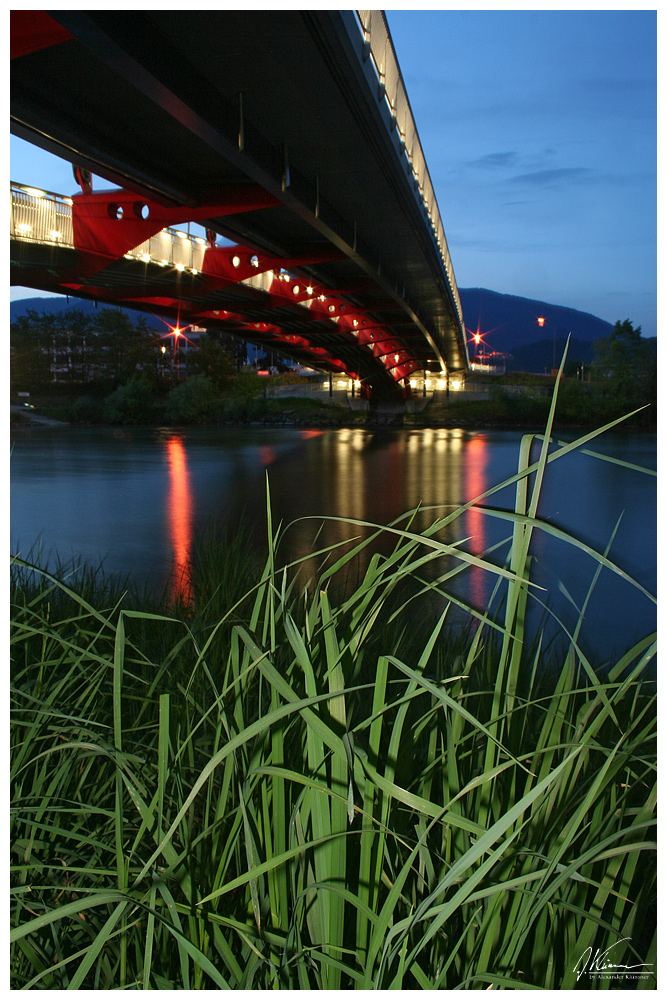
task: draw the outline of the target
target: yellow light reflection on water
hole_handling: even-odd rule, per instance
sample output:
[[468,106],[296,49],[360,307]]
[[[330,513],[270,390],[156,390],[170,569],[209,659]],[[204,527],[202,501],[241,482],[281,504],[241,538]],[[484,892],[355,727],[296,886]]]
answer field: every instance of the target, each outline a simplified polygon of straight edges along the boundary
[[192,603],[191,564],[193,533],[193,501],[186,452],[182,437],[175,435],[165,441],[169,473],[169,489],[166,502],[167,521],[169,530],[169,537],[173,553],[173,558],[168,591],[169,604],[182,603],[187,606]]
[[[465,494],[465,501],[469,502],[484,493],[488,487],[486,469],[490,456],[489,442],[484,434],[479,434],[469,440],[463,458],[463,471]],[[470,539],[470,551],[475,555],[483,555],[487,544],[486,516],[474,505],[465,512],[465,533]],[[487,573],[478,567],[471,567],[468,572],[469,592],[473,603],[479,608],[485,605],[489,578]]]

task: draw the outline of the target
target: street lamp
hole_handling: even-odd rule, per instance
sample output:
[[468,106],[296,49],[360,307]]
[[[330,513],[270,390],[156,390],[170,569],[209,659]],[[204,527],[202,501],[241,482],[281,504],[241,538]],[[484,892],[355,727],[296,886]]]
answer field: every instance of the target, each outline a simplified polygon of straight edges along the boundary
[[[556,367],[555,361],[556,359],[556,329],[554,325],[553,330],[553,351],[552,368],[552,372]],[[539,326],[542,328],[545,324],[545,317],[538,317],[537,321]]]

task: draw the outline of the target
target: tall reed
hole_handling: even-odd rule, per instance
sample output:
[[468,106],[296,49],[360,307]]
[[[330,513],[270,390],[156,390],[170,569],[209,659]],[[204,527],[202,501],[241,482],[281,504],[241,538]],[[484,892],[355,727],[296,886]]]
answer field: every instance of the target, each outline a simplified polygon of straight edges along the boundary
[[[523,623],[535,589],[529,577],[533,533],[563,534],[539,516],[540,486],[557,461],[607,428],[560,447],[551,442],[552,411],[534,462],[529,435],[520,450],[514,511],[492,508],[488,493],[413,532],[411,516],[375,531],[343,554],[333,547],[315,584],[304,587],[295,565],[279,567],[280,526],[273,527],[267,490],[268,558],[253,583],[221,604],[209,582],[197,587],[187,615],[129,608],[114,594],[96,602],[47,572],[37,590],[19,585],[12,596],[12,986],[21,989],[607,989],[611,981],[582,970],[583,960],[610,947],[610,962],[637,967],[637,988],[655,989],[655,692],[646,672],[655,654],[655,634],[648,635],[602,672],[586,659],[579,642],[585,608],[557,665],[541,634],[529,636]],[[472,608],[466,631],[449,627],[450,604],[431,622],[421,610],[434,594],[447,600],[451,578],[473,564],[494,575],[504,592],[502,619]],[[473,504],[486,516],[508,521],[508,555],[475,556],[437,537]],[[356,555],[382,531],[396,540],[390,555],[372,554],[364,575],[351,591],[336,586]],[[562,535],[574,553],[596,560],[591,592],[602,569],[625,576],[606,553]]]

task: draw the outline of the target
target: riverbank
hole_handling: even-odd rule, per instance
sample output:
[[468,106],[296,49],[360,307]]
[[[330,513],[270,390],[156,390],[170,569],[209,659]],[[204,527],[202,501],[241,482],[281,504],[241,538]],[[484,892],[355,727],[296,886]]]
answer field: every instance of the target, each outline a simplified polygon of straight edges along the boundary
[[[454,404],[446,410],[440,407],[417,414],[405,413],[361,413],[325,406],[298,412],[292,406],[283,408],[277,407],[272,412],[260,417],[231,419],[213,418],[204,422],[199,422],[197,426],[240,428],[297,428],[307,430],[346,428],[428,429],[509,430],[541,433],[547,414],[527,415],[523,413],[498,415],[495,408],[483,402],[458,407]],[[56,419],[12,405],[10,409],[10,423],[13,429],[44,427],[62,428],[69,426],[85,426],[116,427],[125,425],[111,422]],[[558,414],[554,422],[554,430],[576,432],[597,426],[592,419],[587,422],[574,418],[558,419]],[[619,425],[618,431],[656,433],[656,423],[629,421]],[[156,421],[155,426],[168,426],[167,421]],[[174,428],[192,425],[175,423]]]
[[[644,678],[656,650],[649,634],[597,676],[573,640],[562,655],[523,629],[531,564],[516,532],[510,574],[486,564],[508,590],[505,613],[494,623],[474,615],[467,630],[451,630],[447,614],[433,614],[429,596],[444,579],[421,588],[423,565],[446,547],[430,533],[397,536],[391,557],[375,557],[350,594],[335,583],[354,574],[352,553],[325,569],[305,592],[282,573],[271,535],[262,562],[249,562],[246,543],[223,538],[198,562],[181,603],[142,600],[94,575],[83,581],[34,578],[14,565],[11,618],[11,988],[80,988],[239,989],[326,989],[335,969],[337,989],[457,989],[463,983],[495,988],[576,989],[582,948],[613,949],[617,968],[638,967],[649,989],[656,984],[655,690]],[[405,608],[398,599],[409,580],[421,586]]]

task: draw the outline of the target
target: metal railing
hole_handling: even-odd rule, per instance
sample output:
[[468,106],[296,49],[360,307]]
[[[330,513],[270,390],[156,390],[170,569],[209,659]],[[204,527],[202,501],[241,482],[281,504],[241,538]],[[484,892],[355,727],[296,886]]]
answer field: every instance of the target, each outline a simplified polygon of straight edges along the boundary
[[[10,238],[35,243],[74,247],[72,212],[72,198],[10,182]],[[128,252],[125,256],[165,266],[191,270],[195,273],[201,271],[207,244],[206,239],[173,229],[164,229]]]
[[443,266],[445,270],[461,327],[464,330],[462,309],[440,213],[404,84],[383,10],[355,11],[363,33],[363,57],[370,56],[378,78],[378,95],[380,100],[385,100],[400,137],[402,153],[406,156],[432,228]]
[[28,241],[73,247],[73,239],[71,199],[50,193],[12,183],[10,187],[10,237]]

